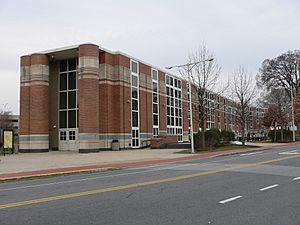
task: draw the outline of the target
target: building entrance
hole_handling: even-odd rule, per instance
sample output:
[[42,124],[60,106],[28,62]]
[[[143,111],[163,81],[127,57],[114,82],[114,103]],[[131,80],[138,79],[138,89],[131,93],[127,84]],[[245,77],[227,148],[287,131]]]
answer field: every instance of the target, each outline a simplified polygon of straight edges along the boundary
[[60,134],[59,141],[59,149],[62,150],[69,150],[74,151],[78,150],[78,129],[60,129],[59,136]]

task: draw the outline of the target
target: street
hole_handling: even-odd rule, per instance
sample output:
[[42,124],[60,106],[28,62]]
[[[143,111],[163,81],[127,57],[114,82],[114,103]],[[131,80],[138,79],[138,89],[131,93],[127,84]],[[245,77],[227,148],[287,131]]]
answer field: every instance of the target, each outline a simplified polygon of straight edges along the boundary
[[300,146],[294,146],[256,152],[220,157],[193,160],[162,164],[151,166],[95,173],[73,175],[39,179],[0,183],[0,225],[73,224],[134,225],[157,225],[161,224],[180,225],[186,224],[251,225],[300,225]]

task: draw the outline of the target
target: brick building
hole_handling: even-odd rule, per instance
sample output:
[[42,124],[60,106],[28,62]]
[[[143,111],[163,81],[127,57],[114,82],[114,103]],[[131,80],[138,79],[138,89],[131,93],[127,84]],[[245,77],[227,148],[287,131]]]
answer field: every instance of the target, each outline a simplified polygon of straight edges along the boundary
[[[112,140],[118,140],[121,149],[134,148],[141,148],[150,144],[150,139],[160,136],[169,136],[178,141],[189,141],[189,134],[188,87],[186,81],[144,62],[120,52],[113,52],[89,43],[80,45],[46,51],[23,56],[21,58],[20,117],[20,152],[37,152],[53,150],[75,150],[81,152],[93,152],[111,148]],[[208,115],[207,128],[214,128],[238,130],[234,108],[229,100],[211,93],[208,96]],[[195,104],[193,108],[194,122],[194,132],[198,131],[198,123],[197,108]],[[197,97],[193,96],[192,101],[196,104]]]

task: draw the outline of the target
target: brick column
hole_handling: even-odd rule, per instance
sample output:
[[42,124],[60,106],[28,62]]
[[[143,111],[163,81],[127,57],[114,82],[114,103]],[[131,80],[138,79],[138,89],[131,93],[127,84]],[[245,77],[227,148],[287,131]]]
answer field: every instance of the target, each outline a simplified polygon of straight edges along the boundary
[[84,44],[79,46],[79,78],[78,92],[79,114],[79,152],[94,152],[99,151],[99,85],[99,48],[97,45],[89,44]]
[[24,149],[29,149],[27,141],[28,136],[29,138],[30,126],[30,85],[29,87],[30,79],[30,56],[23,56],[21,57],[20,68],[20,109],[19,140],[19,146],[21,152]]
[[28,56],[21,57],[21,86],[20,95],[21,93],[20,102],[20,152],[42,152],[49,151],[49,131],[48,127],[49,119],[48,115],[49,81],[49,65],[48,56],[43,54],[34,54],[30,56],[30,64]]

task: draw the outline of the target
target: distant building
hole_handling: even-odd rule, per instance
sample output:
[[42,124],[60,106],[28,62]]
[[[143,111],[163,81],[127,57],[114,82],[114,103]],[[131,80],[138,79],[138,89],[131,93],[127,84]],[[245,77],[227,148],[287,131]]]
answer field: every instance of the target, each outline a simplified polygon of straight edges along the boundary
[[9,114],[1,115],[0,113],[0,129],[4,129],[13,130],[14,134],[15,135],[17,136],[19,132],[19,115],[13,115]]
[[[74,46],[46,51],[21,57],[20,119],[20,152],[37,152],[53,150],[73,150],[81,152],[93,152],[101,150],[111,149],[112,140],[118,140],[121,149],[134,148],[141,148],[149,145],[151,138],[168,135],[176,136],[178,142],[189,141],[189,127],[188,86],[186,81],[178,77],[119,51],[115,52],[110,51],[93,44],[83,44]],[[208,117],[206,127],[232,130],[238,133],[239,129],[236,104],[224,97],[211,93],[207,93],[208,104],[207,109]],[[261,117],[254,111],[252,123],[253,130],[262,125],[260,121]],[[199,132],[198,122],[197,107],[194,106],[194,132]],[[197,104],[196,97],[192,103]]]

